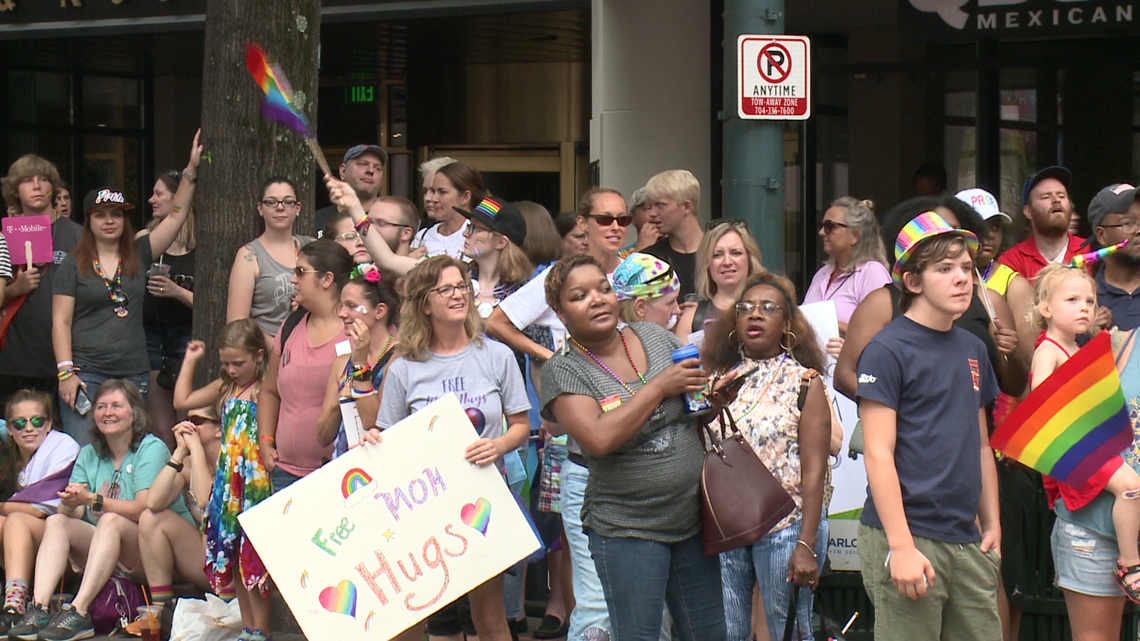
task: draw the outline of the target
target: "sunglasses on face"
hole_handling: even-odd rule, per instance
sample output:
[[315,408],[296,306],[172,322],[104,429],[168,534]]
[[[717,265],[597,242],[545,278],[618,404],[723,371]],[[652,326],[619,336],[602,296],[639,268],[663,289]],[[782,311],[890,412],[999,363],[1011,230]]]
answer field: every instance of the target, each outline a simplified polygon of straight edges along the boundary
[[628,227],[632,221],[632,217],[628,215],[615,216],[609,215],[601,215],[587,214],[586,218],[593,218],[600,226],[605,227],[611,226],[615,222],[622,227]]
[[35,429],[41,429],[47,422],[47,417],[40,415],[31,417],[30,419],[19,418],[13,419],[9,423],[18,431],[26,430],[29,425]]
[[187,420],[193,424],[197,426],[201,426],[205,424],[213,423],[214,421],[207,417],[199,415],[191,415],[193,416],[188,416]]
[[304,274],[309,273],[319,273],[321,270],[311,269],[306,269],[301,266],[298,266],[293,269],[294,275],[298,278],[302,278]]
[[848,225],[834,221],[830,220],[824,220],[821,224],[820,228],[825,234],[829,234],[837,229],[842,228],[847,228]]

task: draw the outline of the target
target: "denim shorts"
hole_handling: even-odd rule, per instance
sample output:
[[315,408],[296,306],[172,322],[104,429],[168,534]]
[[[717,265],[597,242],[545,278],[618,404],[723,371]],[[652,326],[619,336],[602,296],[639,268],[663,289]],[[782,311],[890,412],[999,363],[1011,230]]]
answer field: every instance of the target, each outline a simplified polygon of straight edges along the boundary
[[187,328],[167,328],[159,329],[147,327],[145,331],[148,356],[151,371],[158,371],[162,369],[163,358],[174,360],[175,371],[176,376],[186,352],[186,348],[193,336]]
[[1051,548],[1055,566],[1055,583],[1057,587],[1086,595],[1101,597],[1119,597],[1123,595],[1112,575],[1120,552],[1114,539],[1106,537],[1081,525],[1057,518],[1051,536]]

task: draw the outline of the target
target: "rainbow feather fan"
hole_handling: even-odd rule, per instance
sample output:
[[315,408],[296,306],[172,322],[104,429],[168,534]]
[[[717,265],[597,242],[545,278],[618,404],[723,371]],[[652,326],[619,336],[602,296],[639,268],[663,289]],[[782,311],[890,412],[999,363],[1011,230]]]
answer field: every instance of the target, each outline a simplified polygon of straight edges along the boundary
[[279,67],[269,61],[263,48],[257,44],[246,44],[245,48],[247,68],[253,78],[265,94],[265,100],[261,106],[260,112],[263,117],[280,123],[299,133],[307,139],[313,138],[313,134],[309,121],[295,105],[294,93],[285,75]]

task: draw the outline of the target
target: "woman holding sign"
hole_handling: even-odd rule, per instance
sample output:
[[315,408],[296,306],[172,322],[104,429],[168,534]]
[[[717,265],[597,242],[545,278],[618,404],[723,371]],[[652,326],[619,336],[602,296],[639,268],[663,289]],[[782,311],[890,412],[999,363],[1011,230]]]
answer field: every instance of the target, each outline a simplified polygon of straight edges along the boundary
[[84,200],[85,222],[79,244],[71,255],[64,259],[56,276],[53,292],[52,340],[57,363],[63,430],[81,443],[89,443],[86,417],[92,407],[87,386],[95,387],[112,378],[131,380],[146,397],[150,368],[143,325],[143,305],[147,281],[147,266],[170,247],[181,230],[195,191],[196,176],[202,151],[199,131],[194,138],[187,167],[182,174],[170,213],[148,235],[135,239],[127,213],[134,208],[121,192],[108,188],[92,190]]
[[[695,357],[674,365],[671,354],[682,345],[679,339],[659,325],[644,322],[618,327],[618,298],[598,262],[590,256],[573,256],[554,265],[545,282],[546,299],[570,332],[569,340],[544,366],[540,395],[544,419],[553,420],[581,445],[590,471],[581,516],[605,596],[614,638],[624,641],[655,641],[659,638],[664,607],[668,607],[682,641],[726,639],[719,558],[706,556],[702,545],[699,488],[704,451],[681,395],[703,389],[708,380]],[[718,386],[711,399],[717,408],[723,399]]]
[[[470,463],[481,466],[495,464],[502,473],[502,456],[519,448],[529,434],[528,410],[530,406],[521,374],[510,348],[500,343],[484,339],[479,315],[475,308],[471,280],[463,263],[448,256],[435,256],[420,263],[406,276],[405,297],[400,320],[400,345],[383,384],[376,426],[381,429],[390,427],[447,393],[456,393],[474,427],[473,442],[466,448],[466,458]],[[469,592],[472,618],[480,639],[484,641],[509,641],[511,637],[505,614],[503,578],[500,574]],[[371,429],[367,440],[377,443],[379,432]],[[408,638],[419,638],[414,628]]]

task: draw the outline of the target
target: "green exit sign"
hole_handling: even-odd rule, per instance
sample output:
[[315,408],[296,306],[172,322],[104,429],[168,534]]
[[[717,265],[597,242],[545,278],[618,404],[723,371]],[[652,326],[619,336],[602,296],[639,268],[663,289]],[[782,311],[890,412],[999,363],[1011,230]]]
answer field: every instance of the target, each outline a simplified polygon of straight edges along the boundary
[[371,103],[375,102],[374,95],[374,87],[369,85],[367,86],[355,86],[346,88],[346,103]]

